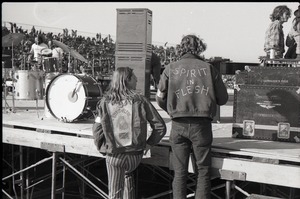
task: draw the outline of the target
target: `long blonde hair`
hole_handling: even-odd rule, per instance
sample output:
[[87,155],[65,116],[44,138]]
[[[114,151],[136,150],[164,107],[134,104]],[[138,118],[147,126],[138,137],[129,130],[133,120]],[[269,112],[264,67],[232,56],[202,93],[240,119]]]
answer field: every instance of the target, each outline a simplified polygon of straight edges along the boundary
[[131,79],[133,76],[133,71],[134,70],[129,67],[118,67],[114,72],[110,83],[109,88],[104,96],[104,98],[108,101],[113,104],[124,104],[131,103],[133,99],[137,94],[134,90],[128,87],[128,83]]

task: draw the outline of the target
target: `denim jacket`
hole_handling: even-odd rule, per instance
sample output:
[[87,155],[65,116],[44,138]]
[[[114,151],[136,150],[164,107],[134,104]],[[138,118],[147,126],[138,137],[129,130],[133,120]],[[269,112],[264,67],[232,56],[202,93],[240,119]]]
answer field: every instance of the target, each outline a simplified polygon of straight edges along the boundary
[[[131,133],[130,131],[131,140],[131,144],[126,146],[120,146],[116,140],[115,133],[113,130],[115,128],[113,122],[109,107],[109,102],[104,99],[104,98],[99,101],[97,105],[97,116],[92,129],[94,138],[94,142],[99,152],[103,154],[115,154],[119,153],[140,154],[142,153],[146,146],[146,144],[155,145],[159,143],[166,133],[166,125],[163,119],[148,99],[141,95],[137,95],[132,102],[131,106],[132,110],[131,123]],[[147,121],[151,125],[152,131],[148,137],[147,133]]]

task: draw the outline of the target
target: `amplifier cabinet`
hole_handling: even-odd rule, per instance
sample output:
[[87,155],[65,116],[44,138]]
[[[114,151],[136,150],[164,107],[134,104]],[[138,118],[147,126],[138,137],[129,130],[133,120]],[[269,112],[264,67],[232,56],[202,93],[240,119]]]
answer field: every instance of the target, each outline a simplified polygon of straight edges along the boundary
[[250,85],[258,85],[289,86],[300,86],[300,67],[262,67],[260,66],[256,67],[250,66],[245,69],[246,70],[236,72],[236,84],[241,85],[241,84]]
[[247,85],[237,85],[234,91],[233,121],[234,120],[232,131],[232,137],[238,138],[253,139],[268,140],[288,142],[295,142],[300,143],[300,86],[285,86]]
[[117,28],[116,47],[116,51],[126,53],[143,53],[152,54],[152,11],[148,9],[138,8],[127,8],[125,9],[117,9]]
[[118,52],[116,52],[115,57],[116,68],[121,67],[128,67],[132,68],[134,72],[137,77],[138,82],[137,83],[137,91],[142,94],[149,99],[150,99],[150,82],[151,62],[151,55],[143,54],[125,54]]

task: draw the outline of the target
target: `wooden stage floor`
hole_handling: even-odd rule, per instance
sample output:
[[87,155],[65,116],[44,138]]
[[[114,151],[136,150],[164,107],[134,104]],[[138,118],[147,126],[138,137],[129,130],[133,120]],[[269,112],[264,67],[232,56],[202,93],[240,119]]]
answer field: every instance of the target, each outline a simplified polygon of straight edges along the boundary
[[[213,135],[214,139],[212,148],[213,154],[212,162],[215,175],[220,178],[232,182],[236,180],[275,185],[299,189],[300,187],[300,143],[286,143],[260,140],[240,139],[231,137],[233,107],[230,101],[219,109],[221,118],[219,122],[213,124]],[[2,112],[3,120],[2,127],[3,133],[2,138],[2,142],[8,144],[49,150],[59,148],[66,153],[97,157],[103,157],[96,149],[93,142],[92,133],[92,127],[93,119],[75,123],[66,123],[59,121],[52,117],[45,117],[44,101],[15,100],[15,111],[11,112],[12,104],[11,96],[7,96],[6,101],[2,98]],[[147,156],[142,160],[144,164],[172,169],[172,164],[170,160],[172,153],[168,142],[170,131],[171,121],[168,115],[161,109],[157,105],[155,101],[152,102],[166,122],[168,131],[161,143],[151,149],[151,155]],[[189,172],[194,173],[192,163]]]

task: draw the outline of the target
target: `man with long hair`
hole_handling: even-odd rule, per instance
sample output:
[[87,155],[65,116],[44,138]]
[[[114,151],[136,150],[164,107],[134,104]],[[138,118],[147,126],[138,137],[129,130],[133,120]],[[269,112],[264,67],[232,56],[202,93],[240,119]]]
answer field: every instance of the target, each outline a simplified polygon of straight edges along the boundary
[[161,76],[156,97],[157,104],[170,115],[172,122],[170,137],[170,142],[173,154],[172,159],[172,163],[174,170],[173,191],[173,199],[182,199],[186,198],[187,182],[189,158],[192,151],[196,164],[197,182],[195,194],[195,198],[200,199],[210,199],[211,184],[210,184],[211,152],[211,146],[213,138],[212,133],[212,119],[216,115],[217,105],[224,105],[228,99],[228,95],[227,90],[219,73],[213,66],[202,59],[199,55],[206,49],[206,45],[201,39],[194,35],[188,35],[183,37],[180,47],[180,60],[173,62],[166,66]]

